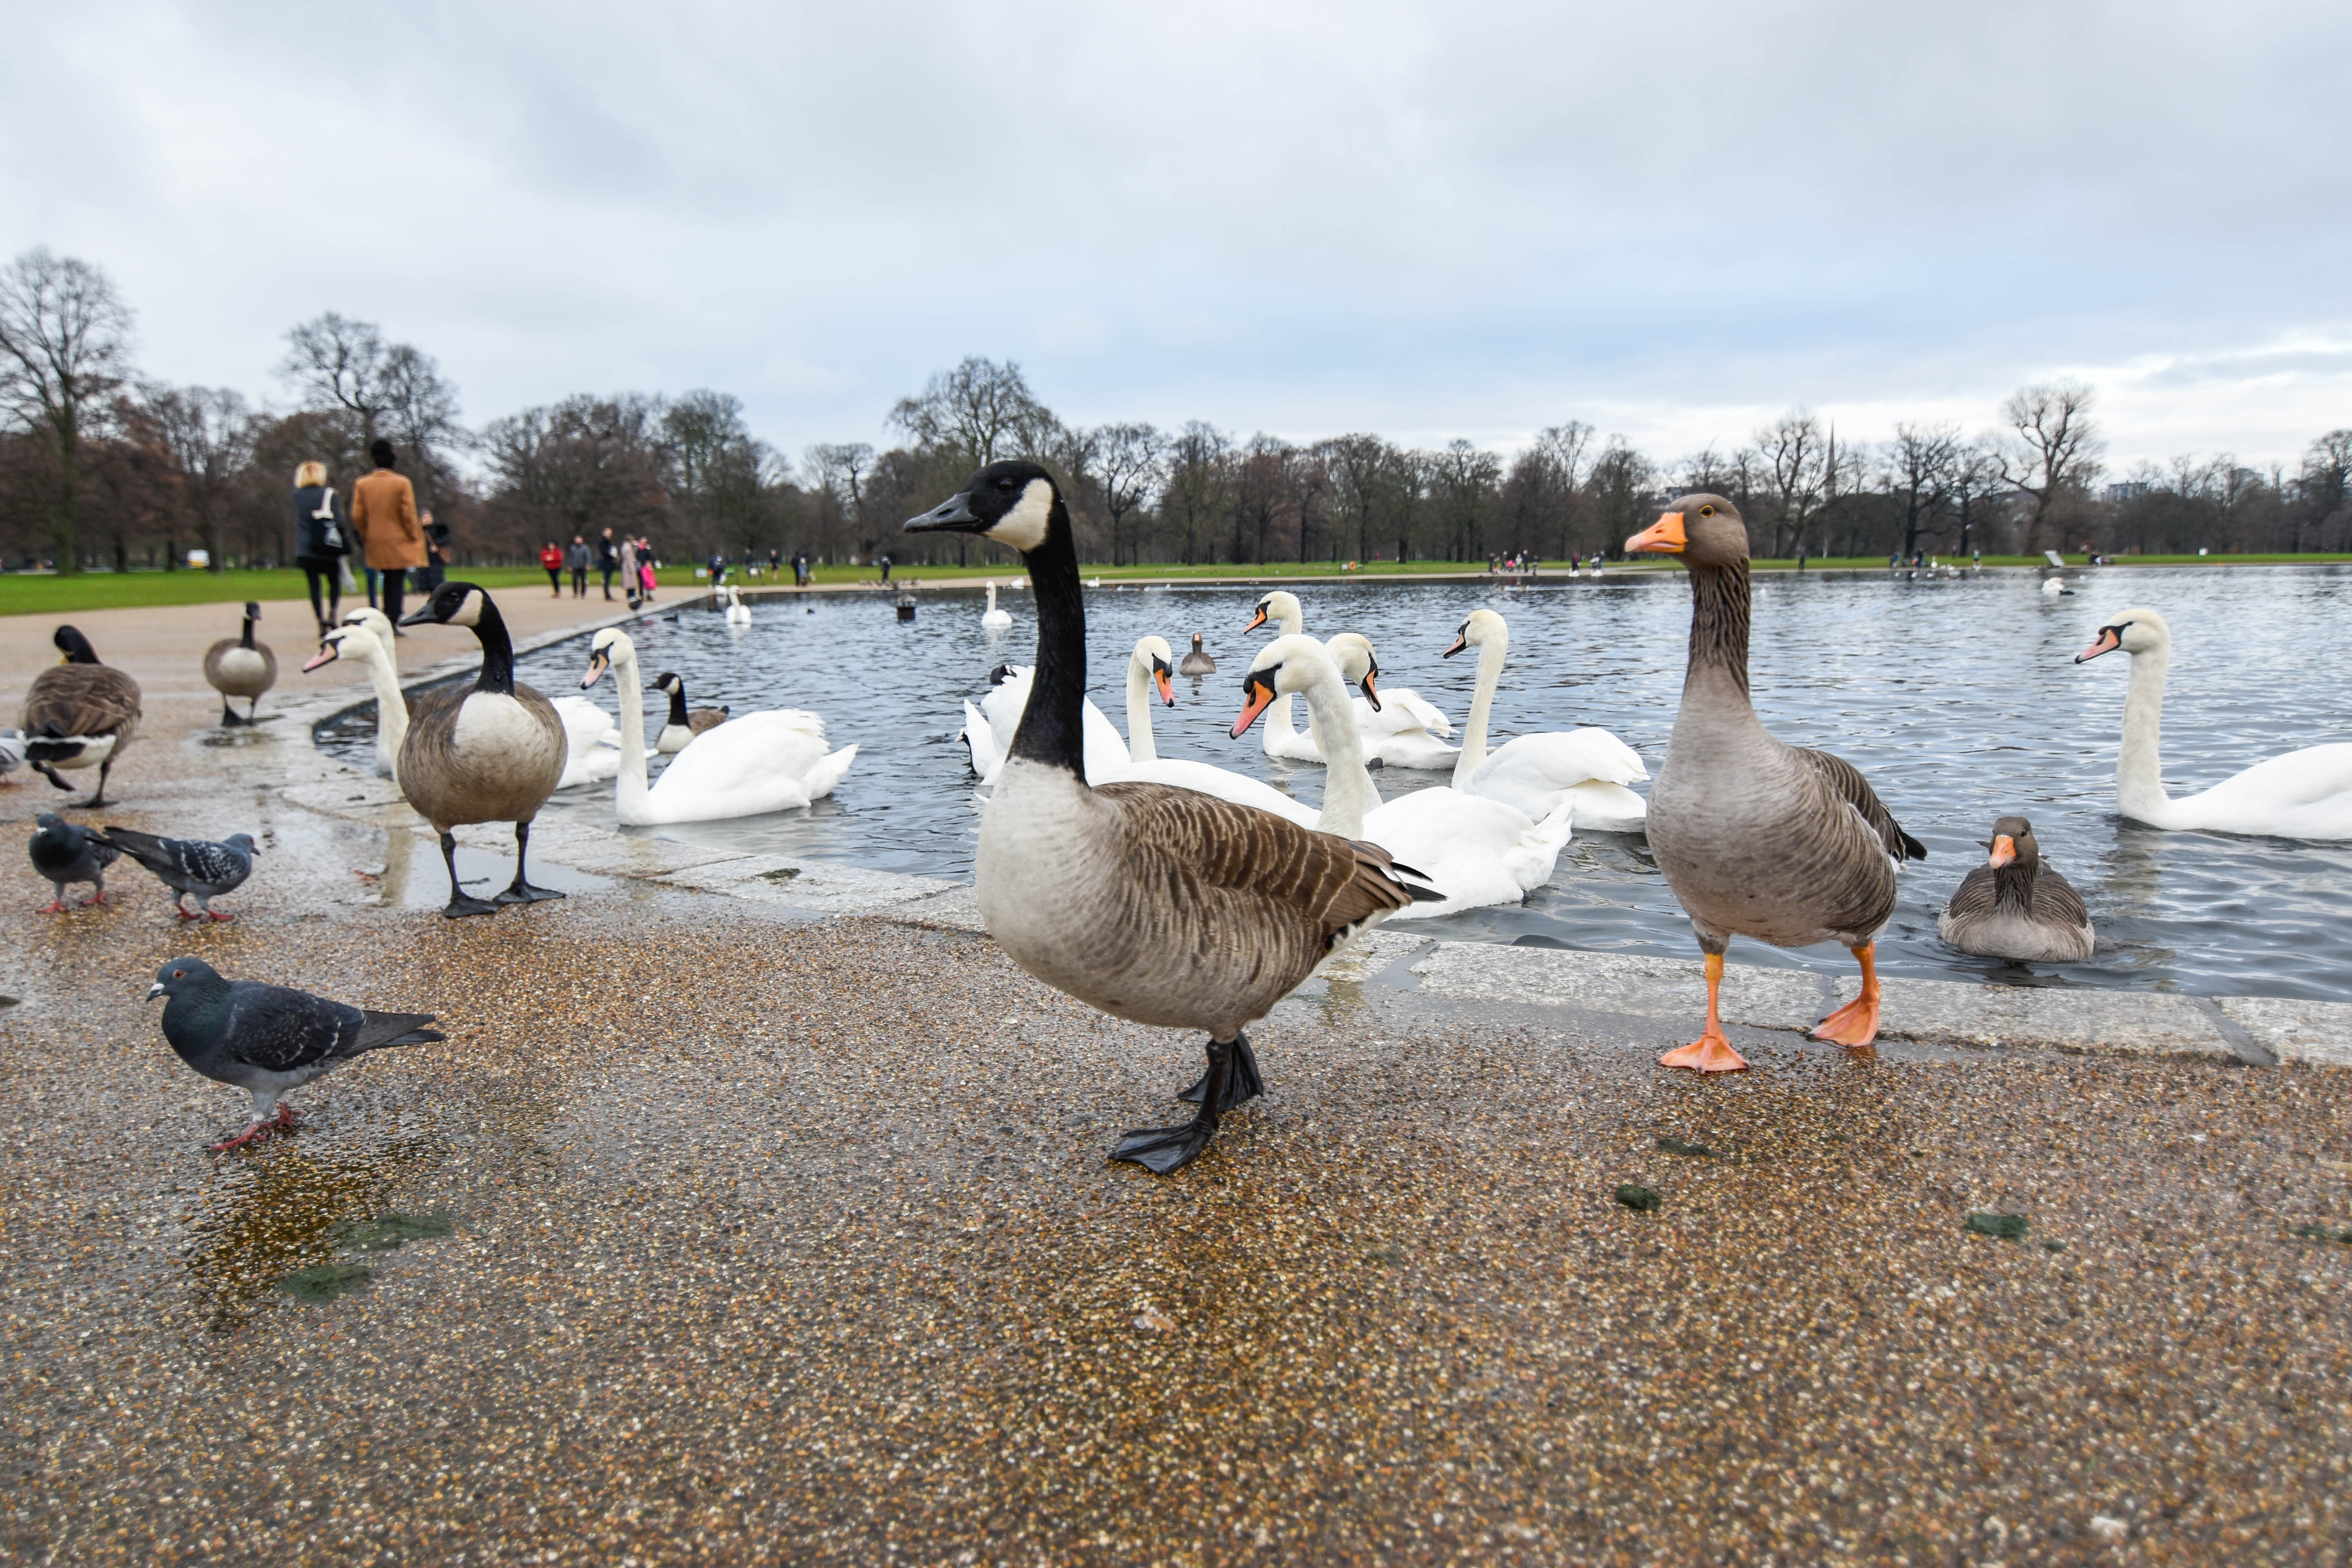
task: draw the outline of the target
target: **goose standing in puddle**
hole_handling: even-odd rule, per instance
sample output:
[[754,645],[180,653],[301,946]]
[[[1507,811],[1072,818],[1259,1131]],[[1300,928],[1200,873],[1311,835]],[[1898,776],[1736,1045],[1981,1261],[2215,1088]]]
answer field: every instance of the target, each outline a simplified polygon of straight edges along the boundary
[[1257,1093],[1260,1086],[1244,1027],[1265,1015],[1351,936],[1420,898],[1380,848],[1301,827],[1268,813],[1160,783],[1115,783],[1090,788],[1084,773],[1085,611],[1069,515],[1053,478],[1037,464],[1003,461],[980,468],[953,497],[906,525],[908,531],[974,533],[1022,552],[1036,598],[1038,651],[1034,685],[982,821],[976,863],[977,897],[987,929],[1013,960],[1034,977],[1113,1016],[1147,1025],[1202,1030],[1209,1036],[1199,1115],[1190,1123],[1130,1131],[1111,1154],[1164,1174],[1192,1162],[1214,1137],[1222,1113]]
[[[396,781],[410,805],[436,829],[450,879],[451,897],[443,913],[449,918],[495,913],[500,906],[562,898],[562,893],[528,883],[526,861],[530,823],[562,777],[568,756],[567,731],[547,698],[514,679],[511,639],[489,595],[475,584],[452,581],[439,586],[424,606],[402,619],[403,626],[434,622],[472,629],[482,649],[482,667],[475,685],[457,700],[417,704],[398,755]],[[517,863],[513,881],[491,901],[465,894],[455,865],[455,826],[507,820],[515,823]]]

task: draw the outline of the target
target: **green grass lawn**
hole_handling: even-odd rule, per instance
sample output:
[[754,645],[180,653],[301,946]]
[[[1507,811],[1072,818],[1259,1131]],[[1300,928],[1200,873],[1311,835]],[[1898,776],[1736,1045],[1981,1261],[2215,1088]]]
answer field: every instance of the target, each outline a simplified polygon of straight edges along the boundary
[[[0,615],[63,615],[95,609],[307,598],[306,579],[299,569],[212,573],[200,571],[142,572],[61,576],[12,573],[0,575]],[[544,574],[534,568],[487,567],[468,569],[463,575],[492,589],[545,583]],[[363,589],[355,597],[365,604]]]

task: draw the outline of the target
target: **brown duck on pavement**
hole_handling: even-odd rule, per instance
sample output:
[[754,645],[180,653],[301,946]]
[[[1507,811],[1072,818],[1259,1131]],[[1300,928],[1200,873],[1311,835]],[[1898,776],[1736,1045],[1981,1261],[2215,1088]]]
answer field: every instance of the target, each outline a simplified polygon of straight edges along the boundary
[[1664,763],[1648,800],[1648,834],[1656,862],[1688,915],[1706,959],[1708,1000],[1706,1027],[1699,1040],[1662,1056],[1663,1064],[1710,1071],[1736,1071],[1746,1065],[1722,1031],[1717,1005],[1725,951],[1733,934],[1794,948],[1834,939],[1853,952],[1863,969],[1860,996],[1817,1025],[1811,1037],[1857,1047],[1871,1044],[1878,1027],[1879,994],[1872,942],[1895,907],[1895,869],[1904,858],[1925,858],[1926,849],[1904,832],[1856,768],[1828,752],[1788,746],[1766,732],[1750,702],[1748,666],[1750,623],[1749,548],[1744,521],[1731,501],[1712,494],[1690,494],[1675,500],[1656,523],[1626,542],[1628,552],[1675,555],[1690,574],[1694,608],[1685,688]]
[[2063,875],[2042,860],[2030,820],[2011,815],[1995,822],[1987,862],[1971,869],[1938,917],[1938,932],[1947,942],[1967,952],[2022,962],[2070,962],[2090,958],[2095,947],[2095,931],[2083,900]]
[[106,805],[105,789],[111,765],[134,733],[141,718],[142,691],[137,682],[125,672],[102,665],[88,639],[72,626],[59,626],[52,638],[63,656],[62,662],[37,676],[27,691],[21,720],[27,761],[60,791],[73,788],[58,773],[95,765],[100,770],[96,791],[82,805],[88,809]]

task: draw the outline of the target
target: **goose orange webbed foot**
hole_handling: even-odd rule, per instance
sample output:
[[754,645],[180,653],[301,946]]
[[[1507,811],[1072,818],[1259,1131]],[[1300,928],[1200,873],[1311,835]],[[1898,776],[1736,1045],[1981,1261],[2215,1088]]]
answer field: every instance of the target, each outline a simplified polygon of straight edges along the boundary
[[1696,1041],[1664,1054],[1659,1059],[1661,1065],[1706,1072],[1727,1072],[1745,1070],[1748,1065],[1719,1029],[1710,1029]]
[[1817,1041],[1834,1043],[1854,1047],[1870,1046],[1874,1040],[1879,1022],[1879,1002],[1875,996],[1858,998],[1835,1011],[1813,1028],[1809,1037]]

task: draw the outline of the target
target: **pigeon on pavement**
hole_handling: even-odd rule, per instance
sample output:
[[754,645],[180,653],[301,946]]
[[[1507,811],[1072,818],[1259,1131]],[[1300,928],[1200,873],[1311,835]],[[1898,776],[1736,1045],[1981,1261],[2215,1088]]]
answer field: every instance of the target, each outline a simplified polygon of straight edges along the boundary
[[66,912],[65,888],[70,883],[92,884],[95,893],[83,905],[104,903],[103,868],[118,858],[118,847],[51,812],[37,816],[37,829],[29,840],[29,856],[38,873],[53,883],[57,893],[52,902],[40,910],[42,913]]
[[[250,835],[239,833],[222,842],[165,838],[109,825],[102,839],[155,874],[164,884],[175,889],[174,912],[180,919],[231,921],[232,915],[210,910],[209,899],[234,890],[250,877],[257,847]],[[193,913],[184,907],[184,898],[194,895],[198,909]]]
[[288,987],[225,979],[200,959],[183,956],[162,964],[147,998],[169,997],[161,1022],[165,1039],[188,1066],[204,1076],[249,1091],[253,1118],[241,1134],[209,1146],[216,1151],[239,1147],[296,1124],[293,1109],[281,1103],[281,1097],[362,1053],[382,1047],[442,1041],[446,1036],[424,1026],[435,1021],[433,1015],[364,1010]]
[[27,754],[28,742],[21,730],[15,727],[0,728],[0,778],[16,770],[25,763]]

